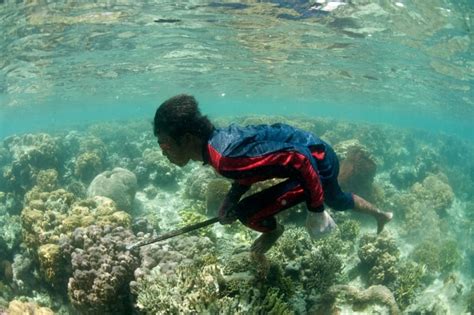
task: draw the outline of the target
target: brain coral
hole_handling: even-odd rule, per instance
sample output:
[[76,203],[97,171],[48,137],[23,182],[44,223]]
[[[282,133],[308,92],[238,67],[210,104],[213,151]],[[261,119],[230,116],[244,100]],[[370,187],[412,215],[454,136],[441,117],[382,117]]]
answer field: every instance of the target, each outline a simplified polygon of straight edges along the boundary
[[115,168],[111,171],[106,171],[96,176],[90,184],[88,191],[88,197],[99,196],[103,196],[114,200],[118,208],[125,211],[131,211],[137,188],[137,179],[134,173],[128,170],[121,168]]

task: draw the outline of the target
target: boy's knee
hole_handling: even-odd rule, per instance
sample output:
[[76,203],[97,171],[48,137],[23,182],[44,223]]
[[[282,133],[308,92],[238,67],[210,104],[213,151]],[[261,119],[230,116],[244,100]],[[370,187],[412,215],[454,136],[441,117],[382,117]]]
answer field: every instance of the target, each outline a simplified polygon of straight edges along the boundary
[[337,197],[333,198],[327,198],[325,199],[325,203],[332,209],[338,211],[342,211],[352,209],[354,208],[354,201],[353,194],[344,192],[344,193],[338,195]]

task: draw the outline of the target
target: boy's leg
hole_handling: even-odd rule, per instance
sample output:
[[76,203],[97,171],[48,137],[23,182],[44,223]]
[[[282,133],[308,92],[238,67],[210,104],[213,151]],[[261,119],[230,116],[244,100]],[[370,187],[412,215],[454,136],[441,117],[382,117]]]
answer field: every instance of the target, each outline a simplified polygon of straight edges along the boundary
[[352,209],[356,212],[367,214],[372,216],[376,219],[377,223],[377,233],[381,232],[386,224],[393,218],[393,212],[384,212],[375,207],[375,206],[361,197],[353,193],[354,204],[354,208]]
[[260,235],[253,243],[251,247],[251,252],[261,254],[265,254],[276,242],[283,233],[284,231],[284,226],[278,223],[276,223],[276,228],[273,230],[269,232],[265,232]]
[[386,224],[392,219],[393,215],[391,212],[383,212],[367,201],[359,196],[351,193],[343,192],[339,185],[337,178],[339,171],[339,162],[335,153],[332,148],[328,147],[326,151],[326,156],[324,160],[319,162],[321,182],[323,187],[325,203],[334,210],[342,211],[351,209],[357,212],[367,214],[373,216],[377,222],[377,233],[381,232]]
[[276,221],[274,216],[278,213],[304,201],[304,192],[297,181],[287,180],[283,182],[245,198],[239,202],[236,214],[240,221],[252,229],[263,233],[256,239],[251,247],[251,251],[259,254],[263,254],[269,250],[283,233],[284,227]]

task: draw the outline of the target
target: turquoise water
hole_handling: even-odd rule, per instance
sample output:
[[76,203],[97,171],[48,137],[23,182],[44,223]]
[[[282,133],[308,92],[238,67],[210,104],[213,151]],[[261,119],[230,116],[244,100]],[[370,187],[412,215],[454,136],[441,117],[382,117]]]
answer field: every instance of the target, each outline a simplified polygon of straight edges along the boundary
[[[91,1],[0,1],[0,313],[22,314],[29,307],[46,307],[58,314],[219,314],[285,314],[346,313],[412,313],[457,314],[473,312],[474,303],[472,282],[474,258],[473,235],[474,187],[474,97],[473,1],[351,0],[331,11],[322,9],[329,1]],[[211,205],[220,200],[229,183],[195,162],[180,170],[169,163],[158,148],[150,124],[157,106],[169,97],[182,92],[196,95],[202,110],[216,125],[285,122],[313,132],[333,145],[342,163],[351,147],[363,150],[365,163],[376,165],[374,176],[359,177],[370,189],[359,192],[376,206],[394,212],[394,220],[387,225],[388,232],[376,238],[371,220],[354,214],[331,212],[340,229],[326,240],[312,242],[302,228],[303,206],[278,219],[288,228],[268,257],[269,266],[256,264],[245,254],[257,235],[241,225],[217,226],[162,244],[156,244],[137,254],[123,253],[122,247],[154,233],[161,233],[214,216]],[[137,182],[130,206],[110,197],[118,206],[92,196],[88,190],[94,177],[118,167],[130,170]],[[355,303],[357,292],[375,293],[368,303]],[[93,255],[105,247],[104,261]],[[186,278],[194,280],[194,290],[190,290]],[[346,187],[358,193],[361,185]],[[96,288],[87,279],[99,279]],[[338,296],[343,291],[352,299]]]
[[[142,2],[138,4],[111,1],[105,4],[63,3],[31,5],[17,4],[7,1],[1,6],[3,38],[1,45],[0,99],[2,112],[27,110],[36,116],[35,109],[48,114],[34,123],[42,126],[67,119],[69,109],[91,107],[90,112],[80,119],[89,119],[105,114],[96,108],[117,106],[107,116],[112,119],[123,116],[123,112],[146,116],[163,99],[182,91],[197,95],[205,108],[209,107],[212,114],[219,115],[222,111],[244,115],[250,107],[267,114],[306,113],[348,118],[355,117],[385,123],[415,126],[419,123],[442,130],[452,131],[466,137],[473,137],[469,124],[473,116],[472,85],[472,5],[470,1],[398,2],[356,1],[329,14],[310,16],[305,1],[246,3],[242,8],[229,5],[211,5],[207,2]],[[176,19],[174,23],[156,23],[161,19]],[[21,121],[14,121],[15,125],[24,131]],[[419,116],[415,122],[403,117]],[[281,18],[283,14],[292,15],[295,19]]]

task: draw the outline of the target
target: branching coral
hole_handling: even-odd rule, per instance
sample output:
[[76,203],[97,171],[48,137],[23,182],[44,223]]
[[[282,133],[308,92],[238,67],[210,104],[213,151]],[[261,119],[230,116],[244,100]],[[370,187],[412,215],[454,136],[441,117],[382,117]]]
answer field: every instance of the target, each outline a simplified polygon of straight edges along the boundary
[[364,235],[361,240],[358,253],[361,260],[362,266],[368,270],[368,280],[369,284],[384,284],[392,290],[399,305],[404,308],[411,302],[421,284],[421,280],[425,270],[418,264],[404,260],[400,260],[399,255],[399,251],[393,238],[386,233],[381,233],[383,234],[378,236]]
[[283,296],[276,287],[263,291],[248,287],[242,287],[238,292],[231,295],[225,295],[225,289],[228,285],[222,270],[218,265],[209,265],[202,267],[192,265],[185,267],[179,267],[174,275],[169,275],[160,272],[159,268],[153,270],[150,276],[139,282],[136,288],[138,309],[150,314],[212,314],[216,313],[228,315],[241,314],[293,314],[291,307],[284,301]]
[[393,288],[394,295],[401,308],[404,309],[409,305],[416,296],[418,290],[421,286],[421,283],[424,272],[424,268],[422,266],[410,261],[404,261],[398,268],[397,276],[394,282],[390,287]]
[[329,237],[317,242],[312,241],[305,230],[301,228],[289,228],[285,232],[270,253],[270,259],[279,261],[284,265],[285,275],[290,276],[294,279],[300,281],[304,288],[308,291],[314,290],[315,293],[321,293],[327,288],[336,282],[342,270],[343,266],[342,260],[339,254],[342,247],[341,241],[338,234]]
[[[182,221],[181,220],[180,226],[182,227],[198,223],[206,220],[209,218],[204,215],[200,213],[193,209],[189,210],[185,210],[183,209],[178,212],[179,215]],[[212,240],[215,240],[216,237],[212,230],[212,226],[207,226],[195,231],[188,233],[191,235],[195,235],[205,237],[207,237]]]
[[461,263],[461,255],[457,246],[457,242],[454,240],[446,240],[442,241],[433,239],[428,239],[417,245],[411,255],[414,260],[419,263],[426,266],[427,270],[432,273],[441,272],[450,272]]
[[384,233],[378,236],[375,236],[367,234],[361,238],[358,254],[362,264],[368,270],[369,280],[369,284],[388,284],[392,282],[397,275],[397,265],[399,258],[399,251],[394,239],[387,233]]

